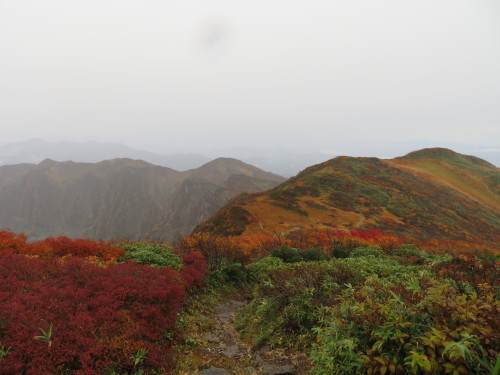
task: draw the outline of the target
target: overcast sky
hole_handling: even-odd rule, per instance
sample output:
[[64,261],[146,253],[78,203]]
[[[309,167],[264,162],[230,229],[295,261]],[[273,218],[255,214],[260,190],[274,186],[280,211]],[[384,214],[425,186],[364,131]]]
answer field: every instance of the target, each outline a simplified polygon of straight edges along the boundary
[[426,141],[429,145],[470,144],[490,149],[500,148],[500,1],[496,0],[306,0],[157,0],[0,0],[0,113],[1,143],[39,137],[49,140],[89,140],[123,142],[132,146],[158,151],[181,150],[194,151],[227,146],[302,147],[335,151],[347,142],[369,143]]

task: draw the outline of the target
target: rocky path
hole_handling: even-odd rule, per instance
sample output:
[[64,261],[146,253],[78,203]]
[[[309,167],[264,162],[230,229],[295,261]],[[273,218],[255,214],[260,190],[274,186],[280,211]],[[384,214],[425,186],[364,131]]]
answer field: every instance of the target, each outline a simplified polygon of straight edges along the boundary
[[226,375],[230,374],[241,375],[265,374],[272,375],[293,375],[305,374],[304,370],[295,364],[298,361],[289,357],[282,351],[276,350],[272,350],[268,347],[264,347],[257,350],[253,350],[247,345],[239,339],[239,335],[234,326],[236,312],[245,305],[245,302],[228,297],[215,307],[216,315],[212,331],[204,336],[207,344],[203,349],[205,355],[211,358],[210,362],[212,366],[208,368],[200,370],[197,373],[201,375]]

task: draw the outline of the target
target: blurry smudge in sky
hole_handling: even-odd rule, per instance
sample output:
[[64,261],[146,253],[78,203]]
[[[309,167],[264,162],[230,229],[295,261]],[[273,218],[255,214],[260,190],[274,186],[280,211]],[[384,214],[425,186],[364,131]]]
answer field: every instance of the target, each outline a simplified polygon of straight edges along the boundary
[[298,147],[303,145],[316,149],[343,149],[343,144],[428,141],[428,146],[454,143],[471,143],[483,148],[497,148],[500,135],[500,2],[496,0],[433,0],[414,2],[391,0],[326,1],[318,0],[186,0],[169,2],[154,0],[88,0],[84,2],[61,0],[0,0],[0,125],[4,142],[31,138],[115,141],[161,151],[174,147],[191,150],[232,146]]
[[210,50],[216,49],[223,46],[224,44],[228,42],[229,34],[229,29],[227,24],[223,18],[213,16],[207,19],[203,24],[201,28],[201,41],[205,49]]

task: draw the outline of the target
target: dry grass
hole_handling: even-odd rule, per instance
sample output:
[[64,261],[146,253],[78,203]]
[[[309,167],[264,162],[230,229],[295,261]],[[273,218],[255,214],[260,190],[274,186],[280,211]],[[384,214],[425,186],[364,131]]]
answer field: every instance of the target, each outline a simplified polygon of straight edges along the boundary
[[497,212],[500,212],[500,197],[491,190],[485,179],[475,174],[464,169],[460,169],[444,161],[426,159],[414,160],[385,160],[389,165],[399,168],[418,177],[428,180],[428,181],[450,187],[462,194],[491,208]]

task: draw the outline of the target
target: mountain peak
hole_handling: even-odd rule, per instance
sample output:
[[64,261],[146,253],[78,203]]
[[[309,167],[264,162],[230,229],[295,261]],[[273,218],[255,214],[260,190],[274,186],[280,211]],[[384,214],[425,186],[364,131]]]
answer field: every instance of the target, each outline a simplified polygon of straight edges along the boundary
[[57,164],[61,163],[50,158],[46,158],[44,159],[37,164],[42,167],[46,166],[50,166],[56,164]]
[[287,179],[274,173],[264,171],[252,165],[243,162],[237,159],[224,157],[220,157],[211,161],[196,169],[184,172],[193,178],[200,178],[209,181],[213,180],[214,178],[224,180],[229,178],[233,175],[243,175],[265,180],[274,181],[278,183],[285,181]]
[[426,148],[419,150],[411,152],[404,156],[396,159],[405,160],[409,160],[432,159],[445,161],[456,165],[465,166],[466,164],[496,169],[494,165],[480,158],[474,156],[461,154],[452,150],[445,148],[436,147],[434,148]]

